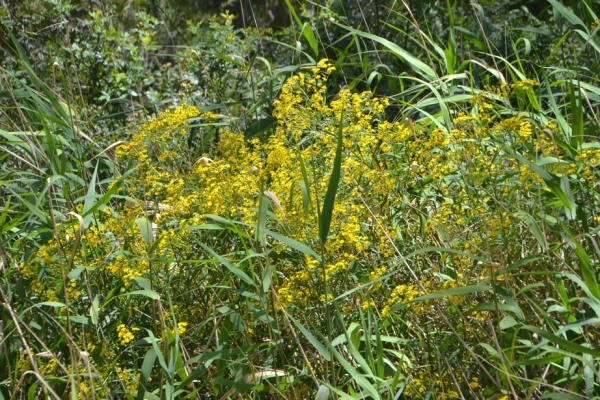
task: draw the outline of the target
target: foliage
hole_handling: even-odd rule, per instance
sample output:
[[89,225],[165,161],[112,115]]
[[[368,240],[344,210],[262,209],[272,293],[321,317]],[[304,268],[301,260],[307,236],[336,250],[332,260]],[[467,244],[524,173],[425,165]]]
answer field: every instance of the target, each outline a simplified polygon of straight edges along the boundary
[[[107,2],[104,7],[85,11],[85,20],[77,19],[83,10],[68,3],[52,2],[43,14],[37,1],[22,4],[2,19],[3,41],[0,52],[3,58],[3,76],[11,85],[32,84],[7,33],[12,32],[19,40],[35,73],[42,81],[55,83],[54,90],[62,97],[69,97],[79,108],[78,117],[87,122],[92,122],[97,140],[107,145],[119,139],[126,123],[139,122],[140,118],[165,107],[175,107],[184,102],[211,109],[222,109],[222,113],[233,118],[232,123],[245,128],[246,119],[261,114],[265,101],[262,97],[273,85],[268,76],[268,62],[254,62],[259,53],[254,49],[261,48],[264,32],[255,29],[239,30],[234,28],[232,15],[225,14],[196,21],[182,21],[183,27],[173,28],[165,15],[161,20],[143,9],[125,11],[115,2]],[[69,88],[61,85],[61,77],[70,80]],[[237,110],[241,107],[251,115],[247,116]],[[30,31],[41,31],[37,35]]]
[[[597,17],[587,1],[570,9],[552,0],[553,14],[517,37],[505,36],[505,51],[498,50],[500,38],[484,28],[479,37],[460,15],[462,8],[423,4],[408,20],[392,5],[387,12],[403,22],[379,34],[364,14],[365,27],[359,27],[353,5],[342,18],[336,2],[320,8],[289,9],[299,31],[278,34],[295,45],[279,41],[267,31],[235,30],[230,14],[185,27],[186,45],[173,50],[162,42],[164,21],[143,11],[118,20],[119,3],[88,13],[79,37],[53,43],[30,42],[20,33],[5,48],[12,58],[1,69],[8,88],[1,93],[0,243],[2,270],[2,397],[97,398],[417,398],[592,398],[600,396],[600,289],[598,278],[600,215],[600,173],[599,114]],[[311,12],[336,21],[334,36],[324,39],[322,20],[302,22]],[[54,46],[61,70],[49,77],[43,46]],[[72,15],[69,6],[55,1],[48,17]],[[547,38],[551,52],[535,47],[531,33]],[[545,33],[542,24],[556,24],[560,36]],[[148,105],[166,109],[149,116],[143,111]],[[289,65],[281,58],[289,49],[294,57]],[[100,103],[107,115],[93,114]],[[273,48],[273,60],[260,54]],[[420,23],[431,16],[431,30]],[[483,22],[486,10],[474,8]],[[319,58],[323,47],[331,59]]]

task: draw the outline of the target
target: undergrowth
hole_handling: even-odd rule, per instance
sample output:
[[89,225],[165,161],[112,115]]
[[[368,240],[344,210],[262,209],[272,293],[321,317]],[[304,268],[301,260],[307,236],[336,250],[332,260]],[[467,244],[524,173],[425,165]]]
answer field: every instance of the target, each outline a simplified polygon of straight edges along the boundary
[[[422,58],[379,35],[338,24],[357,47],[357,54],[322,41],[287,3],[308,51],[275,40],[272,44],[293,50],[293,65],[277,65],[267,59],[227,53],[245,47],[239,44],[215,55],[212,82],[223,83],[201,101],[187,85],[169,109],[149,115],[128,110],[127,132],[114,140],[90,133],[96,124],[111,127],[88,115],[86,101],[70,76],[60,71],[51,84],[43,80],[14,36],[12,43],[21,71],[2,69],[7,88],[2,94],[0,236],[2,271],[1,398],[178,398],[370,398],[374,399],[525,398],[597,398],[600,394],[600,288],[598,278],[600,215],[599,72],[583,66],[545,66],[556,54],[532,62],[528,39],[512,42],[513,54],[499,56],[490,50],[461,60],[459,38],[478,44],[471,33],[449,24],[446,44],[434,39],[413,19]],[[597,18],[589,6],[580,15],[552,0],[555,13],[575,27],[562,38],[577,36],[592,59],[600,55]],[[396,73],[384,64],[369,65],[370,45],[399,59],[411,72]],[[384,96],[378,88],[386,81],[400,90]],[[230,90],[246,83],[253,92],[239,96]],[[337,57],[318,58],[322,44]],[[233,35],[230,16],[225,15],[225,31]],[[183,66],[197,61],[191,56],[180,61]],[[191,46],[179,54],[193,55]]]

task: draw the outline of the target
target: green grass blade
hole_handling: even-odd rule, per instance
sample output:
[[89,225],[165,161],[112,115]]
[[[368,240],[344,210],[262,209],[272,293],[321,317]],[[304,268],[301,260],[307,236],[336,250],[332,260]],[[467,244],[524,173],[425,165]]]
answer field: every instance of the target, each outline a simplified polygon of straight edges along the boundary
[[423,301],[436,299],[458,295],[472,294],[473,293],[484,292],[492,289],[492,287],[487,285],[471,285],[467,286],[464,286],[448,289],[418,297],[405,303],[399,303],[392,307],[392,311],[395,311],[409,303],[419,302]]
[[355,35],[372,40],[379,43],[390,50],[393,54],[403,61],[425,79],[429,81],[435,79],[437,75],[434,70],[404,49],[403,48],[388,40],[379,36],[369,33],[360,31],[344,25],[338,24],[342,28],[347,30]]
[[590,258],[585,250],[577,240],[573,240],[575,247],[580,266],[581,273],[585,283],[590,292],[597,298],[595,299],[600,299],[600,288],[597,281],[596,274],[596,268],[592,264]]
[[290,238],[271,231],[266,229],[264,233],[279,241],[300,252],[304,254],[308,255],[312,257],[320,263],[321,259],[318,254],[307,246],[302,243]]
[[534,218],[530,215],[522,211],[515,212],[513,215],[523,221],[529,228],[533,234],[543,250],[548,250],[548,244],[545,236],[536,222]]
[[254,285],[254,282],[250,276],[249,276],[243,271],[232,264],[226,259],[218,254],[204,243],[198,242],[198,243],[205,251],[211,255],[222,264],[231,272],[236,276],[242,280],[250,285]]
[[136,223],[140,231],[145,243],[148,245],[152,244],[154,242],[154,238],[152,222],[146,217],[142,217],[135,220]]
[[[117,192],[120,188],[126,178],[134,170],[129,170],[123,174],[111,188],[104,193],[97,202],[96,202],[85,212],[81,214],[85,221],[86,216],[91,214],[97,210],[98,208],[107,203],[111,200],[113,194]],[[83,198],[85,200],[87,196]]]
[[148,385],[149,379],[151,375],[154,364],[157,358],[157,356],[154,348],[150,348],[147,352],[144,358],[140,372],[140,375],[138,387],[138,393],[137,400],[144,400],[145,398],[146,389]]
[[301,324],[294,318],[292,316],[288,315],[290,319],[296,326],[304,336],[317,351],[327,360],[331,360],[331,354],[329,350],[317,339],[313,336],[311,332],[309,331]]
[[340,114],[340,119],[338,133],[338,138],[333,170],[329,182],[320,218],[320,223],[319,230],[321,243],[325,244],[329,233],[335,203],[335,199],[340,179],[343,143],[343,110]]
[[532,332],[555,344],[559,345],[565,349],[572,351],[576,353],[585,354],[589,354],[596,357],[600,357],[600,350],[594,349],[589,348],[578,344],[572,341],[563,338],[553,334],[535,326],[526,325],[521,328]]

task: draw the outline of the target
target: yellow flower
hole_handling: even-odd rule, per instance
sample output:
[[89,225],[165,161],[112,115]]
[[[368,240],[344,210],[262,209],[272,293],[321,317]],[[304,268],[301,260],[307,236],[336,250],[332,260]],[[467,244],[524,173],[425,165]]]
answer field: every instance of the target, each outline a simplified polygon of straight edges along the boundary
[[[134,334],[127,328],[125,324],[120,324],[117,328],[117,333],[119,341],[122,346],[124,346],[128,344],[134,340],[135,338]],[[140,329],[138,328],[133,328],[134,331]]]

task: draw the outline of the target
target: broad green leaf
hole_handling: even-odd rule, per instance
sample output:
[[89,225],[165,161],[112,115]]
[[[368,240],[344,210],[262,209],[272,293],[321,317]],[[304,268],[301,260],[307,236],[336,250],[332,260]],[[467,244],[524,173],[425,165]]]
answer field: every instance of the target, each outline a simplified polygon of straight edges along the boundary
[[499,327],[501,330],[505,330],[510,328],[516,325],[520,324],[515,318],[509,315],[505,317],[499,322]]
[[426,248],[419,249],[415,251],[404,257],[407,260],[412,258],[417,255],[432,252],[447,252],[464,256],[472,259],[476,261],[479,261],[485,264],[491,263],[486,259],[482,257],[474,255],[469,253],[463,252],[449,248],[441,247],[428,247]]
[[403,61],[411,68],[421,75],[425,80],[431,81],[437,77],[434,70],[401,47],[390,41],[382,37],[369,33],[360,31],[347,26],[338,24],[339,26],[355,35],[363,37],[367,39],[372,40],[381,44],[387,48],[397,57]]
[[559,12],[572,24],[577,28],[584,29],[589,35],[589,32],[584,22],[578,17],[570,10],[562,4],[556,0],[548,0],[549,3]]
[[147,352],[144,358],[140,372],[140,375],[138,387],[138,393],[137,400],[144,400],[148,384],[157,356],[154,348],[150,348]]
[[323,357],[327,360],[331,360],[331,355],[329,351],[324,345],[320,342],[301,324],[295,319],[292,316],[288,315],[288,317],[296,326],[310,343],[319,353]]
[[145,243],[149,245],[154,242],[154,238],[152,222],[146,217],[142,217],[135,220],[135,221],[139,228]]
[[167,380],[172,380],[172,375],[171,370],[168,366],[166,361],[158,345],[159,341],[154,335],[153,331],[146,329],[149,336],[147,337],[152,345],[152,349],[154,350],[154,355],[158,360],[161,367],[163,371],[167,376]]
[[135,282],[141,287],[145,290],[152,290],[150,282],[145,278],[141,277],[138,277],[131,279]]
[[154,300],[158,300],[160,298],[159,294],[154,291],[150,290],[136,290],[138,291],[134,291],[120,295],[117,297],[122,296],[126,296],[126,297],[134,295],[139,295],[143,296],[148,297]]
[[305,214],[309,213],[308,212],[311,200],[310,191],[309,181],[307,172],[305,164],[302,155],[300,147],[298,149],[298,153],[297,157],[301,168],[302,176],[304,185],[300,185],[303,190],[303,205]]
[[81,267],[77,267],[70,271],[67,277],[70,281],[72,279],[76,279],[80,276],[82,272],[88,269],[88,267],[80,266]]
[[585,250],[577,240],[573,239],[573,242],[576,248],[576,251],[579,261],[581,273],[585,283],[590,292],[594,295],[596,299],[600,299],[600,288],[597,281],[596,274],[596,268],[592,264],[590,259]]
[[258,120],[248,127],[244,133],[244,139],[248,140],[256,137],[267,130],[271,127],[277,123],[277,119],[273,117],[267,117]]
[[528,330],[544,338],[551,342],[561,346],[565,349],[581,354],[589,354],[596,357],[600,357],[600,350],[595,349],[591,349],[587,347],[578,344],[572,341],[565,339],[535,326],[526,325],[521,327],[521,329]]
[[236,276],[245,282],[251,285],[254,285],[252,278],[239,268],[234,266],[233,264],[223,257],[219,255],[213,250],[204,243],[199,242],[199,245],[207,252],[211,255],[218,261],[222,264],[231,272]]
[[482,285],[473,285],[469,286],[465,286],[448,289],[433,293],[428,294],[414,299],[404,303],[399,303],[392,307],[392,311],[395,311],[407,304],[417,302],[418,302],[459,295],[462,295],[487,291],[492,289],[492,286]]
[[72,322],[86,325],[90,325],[91,320],[87,317],[82,316],[78,316],[70,315],[69,318],[69,320],[74,321]]
[[561,187],[561,184],[559,180],[553,176],[543,168],[536,165],[523,156],[516,154],[512,154],[507,158],[514,158],[525,164],[540,176],[544,181],[548,187],[558,200],[562,203],[565,208],[565,212],[568,216],[575,212],[575,204],[571,202]]
[[99,295],[96,295],[90,307],[89,314],[93,325],[97,325],[98,324],[100,307],[99,308],[99,304],[100,300]]
[[543,250],[548,250],[548,244],[545,236],[542,232],[535,220],[532,216],[523,211],[519,211],[512,214],[516,217],[523,221],[528,226]]
[[340,179],[343,143],[343,110],[340,114],[340,118],[338,132],[338,138],[333,170],[330,177],[327,191],[325,197],[322,211],[320,217],[320,225],[319,230],[321,243],[325,244],[328,236],[334,208],[336,195]]
[[299,181],[296,183],[298,183],[301,189],[302,194],[303,206],[303,210],[304,214],[308,214],[309,207],[310,201],[310,195],[309,190],[305,182],[303,181]]
[[95,196],[96,194],[95,187],[96,189],[96,183],[98,168],[99,163],[96,163],[96,166],[90,182],[88,186],[88,190],[86,198],[84,202],[83,212],[81,213],[86,216],[83,217],[85,230],[88,228],[93,218],[93,214],[88,211],[93,207],[96,202]]
[[303,24],[297,14],[294,8],[291,4],[289,0],[284,0],[291,14],[298,26],[302,26],[302,35],[306,38],[309,43],[309,45],[315,54],[315,56],[318,56],[318,42],[315,37],[314,33],[311,26],[307,23]]
[[303,35],[307,40],[311,49],[318,58],[318,42],[315,36],[311,25],[307,22],[303,24],[302,33]]
[[321,385],[318,390],[316,395],[315,400],[326,400],[328,399],[330,395],[330,391],[328,387],[324,385]]
[[120,177],[115,184],[111,186],[109,190],[101,196],[99,200],[92,205],[88,210],[80,215],[85,219],[86,216],[91,214],[97,210],[101,206],[107,203],[111,200],[112,195],[118,191],[126,178],[134,170],[129,170]]
[[54,301],[46,301],[48,302],[43,302],[35,304],[38,306],[48,306],[52,307],[63,308],[67,306],[63,303]]
[[320,262],[321,260],[317,253],[302,243],[290,238],[271,231],[266,229],[264,233],[279,241],[300,252],[304,254],[308,255],[312,257],[316,260]]

